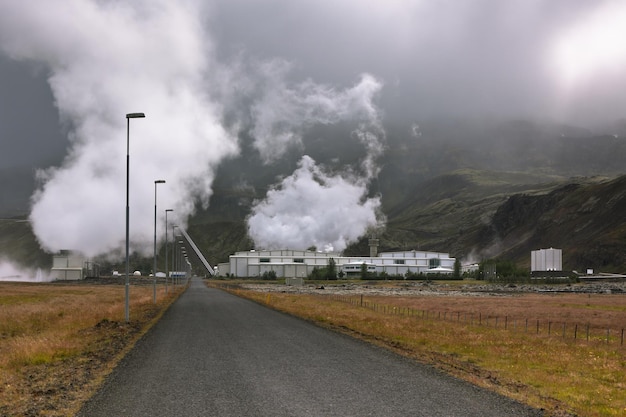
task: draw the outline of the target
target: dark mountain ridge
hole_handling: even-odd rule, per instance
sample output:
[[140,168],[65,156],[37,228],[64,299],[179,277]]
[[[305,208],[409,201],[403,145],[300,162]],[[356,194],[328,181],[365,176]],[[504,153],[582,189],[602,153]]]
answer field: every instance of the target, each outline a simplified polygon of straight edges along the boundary
[[[387,223],[384,230],[377,231],[382,250],[407,250],[414,249],[444,251],[467,262],[497,257],[513,260],[521,266],[530,266],[530,250],[552,247],[563,249],[564,268],[582,270],[588,268],[622,272],[626,250],[626,223],[622,214],[626,208],[626,177],[621,176],[626,149],[626,123],[620,123],[600,134],[572,127],[518,121],[483,125],[462,122],[424,123],[419,126],[397,125],[387,127],[386,152],[378,161],[382,170],[371,186],[371,194],[381,195]],[[248,238],[245,220],[255,200],[263,198],[270,186],[292,172],[302,154],[310,155],[331,172],[346,164],[357,164],[364,152],[352,149],[359,143],[336,140],[349,134],[351,126],[320,126],[304,136],[302,144],[291,149],[277,162],[265,165],[251,146],[243,146],[243,155],[223,163],[218,171],[209,207],[198,211],[189,221],[188,231],[211,263],[224,262],[234,251],[251,249],[255,244]],[[33,264],[32,253],[39,251],[29,227],[3,228],[0,250],[25,264]],[[368,255],[367,235],[346,249],[346,254]],[[16,252],[10,247],[17,238],[33,247]],[[13,216],[16,212],[7,205],[5,213]]]

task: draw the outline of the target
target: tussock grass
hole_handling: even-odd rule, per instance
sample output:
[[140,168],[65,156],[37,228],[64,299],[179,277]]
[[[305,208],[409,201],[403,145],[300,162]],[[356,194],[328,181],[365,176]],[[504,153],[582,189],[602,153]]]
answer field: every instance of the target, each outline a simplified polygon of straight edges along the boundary
[[[452,374],[536,407],[545,409],[547,415],[562,415],[566,413],[588,416],[626,416],[626,346],[551,336],[477,325],[451,320],[426,319],[414,316],[385,314],[355,305],[334,300],[327,296],[279,293],[262,293],[239,289],[235,293],[271,307],[359,337],[394,350],[402,354],[439,367]],[[584,318],[605,325],[623,326],[626,297],[576,296],[546,298],[511,298],[500,300],[465,297],[376,297],[376,301],[397,308],[423,306],[435,303],[441,309],[463,308],[468,312],[488,311],[492,314],[526,315],[535,314],[555,317]],[[594,305],[592,314],[587,310]]]
[[0,283],[0,416],[42,415],[49,416],[60,416],[73,415],[113,367],[122,353],[129,349],[142,334],[181,292],[172,290],[166,298],[160,289],[157,305],[153,303],[153,286],[132,286],[130,290],[130,323],[125,323],[125,290],[123,285],[99,285],[48,283],[41,284],[19,283]]

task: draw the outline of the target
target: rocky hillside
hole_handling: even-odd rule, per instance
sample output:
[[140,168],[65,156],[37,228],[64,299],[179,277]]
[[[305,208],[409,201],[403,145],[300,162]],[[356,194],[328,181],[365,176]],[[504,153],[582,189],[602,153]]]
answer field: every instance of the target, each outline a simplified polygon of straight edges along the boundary
[[[407,250],[414,249],[444,251],[468,263],[499,256],[514,261],[521,266],[530,266],[530,250],[552,247],[563,249],[564,268],[579,270],[590,268],[603,271],[624,272],[626,247],[626,223],[623,215],[626,203],[626,177],[621,177],[626,147],[626,122],[621,122],[600,134],[577,128],[518,121],[498,124],[444,123],[425,123],[409,126],[387,126],[386,151],[378,162],[381,169],[379,176],[371,185],[371,193],[382,196],[382,207],[387,220],[385,229],[373,232],[380,238],[381,250]],[[188,231],[211,263],[225,262],[232,252],[254,248],[247,234],[245,220],[255,199],[263,199],[268,188],[280,178],[293,172],[302,154],[308,154],[330,171],[357,164],[363,156],[353,142],[337,140],[349,136],[353,126],[316,127],[303,138],[302,146],[292,149],[278,161],[269,165],[263,163],[256,151],[243,143],[242,155],[221,165],[217,173],[209,208],[198,212],[189,221]],[[4,221],[0,243],[0,252],[29,265],[44,258],[29,228],[12,221]],[[0,179],[5,181],[6,196],[0,205],[5,218],[17,215],[23,220],[33,185],[24,180],[16,187],[10,188],[8,180],[15,177],[12,173],[0,171]],[[348,255],[368,255],[367,235],[346,249]]]

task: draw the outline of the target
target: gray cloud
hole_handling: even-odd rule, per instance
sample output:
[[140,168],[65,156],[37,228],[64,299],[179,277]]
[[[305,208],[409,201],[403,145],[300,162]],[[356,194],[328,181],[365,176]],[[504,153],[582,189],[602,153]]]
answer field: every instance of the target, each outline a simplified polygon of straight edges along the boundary
[[[624,9],[623,3],[609,0],[596,2],[561,0],[550,1],[532,0],[508,1],[489,0],[457,1],[419,1],[364,2],[355,0],[336,2],[303,1],[296,3],[280,0],[271,3],[236,0],[216,3],[212,29],[217,35],[216,49],[226,56],[242,50],[256,56],[280,56],[292,62],[301,77],[314,77],[317,81],[349,83],[356,73],[370,72],[384,81],[383,106],[390,118],[467,117],[507,117],[551,118],[555,120],[584,123],[621,117],[625,95],[614,90],[617,85],[623,87],[626,81],[615,72],[610,76],[600,68],[590,68],[591,76],[566,95],[559,81],[564,75],[554,62],[554,44],[563,36],[585,29],[598,11],[611,8]],[[610,24],[625,26],[626,22],[617,20]]]

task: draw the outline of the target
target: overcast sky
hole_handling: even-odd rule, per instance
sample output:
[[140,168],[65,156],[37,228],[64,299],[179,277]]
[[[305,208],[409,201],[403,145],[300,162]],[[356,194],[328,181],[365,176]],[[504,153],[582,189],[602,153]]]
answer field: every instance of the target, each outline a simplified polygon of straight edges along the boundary
[[384,102],[390,116],[400,113],[404,116],[423,119],[433,115],[464,116],[502,115],[508,117],[541,117],[586,123],[593,120],[624,116],[626,52],[622,42],[626,37],[626,4],[621,1],[555,0],[469,0],[433,1],[419,0],[371,1],[353,0],[331,1],[255,1],[236,0],[219,2],[209,23],[219,51],[242,51],[246,54],[263,58],[278,57],[291,61],[300,77],[312,77],[318,82],[350,84],[360,72],[368,72],[382,79]]
[[[308,0],[215,0],[206,3],[202,11],[207,32],[206,49],[214,48],[224,63],[242,56],[246,59],[285,59],[293,65],[291,76],[339,86],[349,86],[364,72],[371,73],[384,83],[381,100],[387,119],[400,117],[421,120],[434,116],[540,118],[581,124],[623,118],[626,105],[626,48],[622,45],[626,35],[626,5],[620,1],[552,0],[467,0],[439,1],[411,0],[373,1],[351,0],[330,1]],[[5,53],[0,59],[0,163],[4,167],[34,159],[47,159],[51,152],[55,157],[67,144],[46,79],[50,72],[40,63],[12,61]],[[11,8],[12,0],[2,0],[2,9]],[[24,34],[37,28],[18,28]]]
[[[62,168],[40,173],[45,187],[36,195],[32,220],[40,218],[38,213],[53,213],[59,224],[81,218],[68,233],[75,240],[56,241],[60,229],[43,230],[50,219],[41,217],[39,238],[49,250],[80,242],[85,226],[93,223],[87,211],[68,212],[60,197],[69,193],[87,199],[115,200],[120,193],[118,181],[105,173],[124,170],[123,147],[117,147],[125,135],[125,112],[145,111],[146,120],[133,120],[136,147],[133,152],[145,155],[134,167],[141,172],[138,201],[131,206],[151,207],[151,181],[164,174],[169,185],[162,187],[163,198],[175,208],[181,222],[191,213],[190,198],[208,202],[216,167],[239,152],[239,132],[248,131],[264,160],[280,157],[286,146],[297,142],[308,125],[349,119],[362,122],[367,128],[360,137],[370,164],[375,160],[377,143],[384,138],[379,125],[398,119],[411,123],[434,118],[510,118],[562,122],[586,127],[625,118],[626,107],[626,5],[623,1],[553,0],[331,0],[137,0],[129,3],[103,0],[58,0],[42,8],[40,4],[0,0],[0,163],[3,168],[31,162],[45,167],[49,160],[68,154]],[[120,236],[105,225],[93,233],[109,235],[106,245],[89,248],[90,253],[116,249]],[[303,160],[298,171],[303,179],[320,171],[314,161]],[[186,159],[189,170],[165,169],[171,157]],[[150,220],[146,218],[137,239],[149,244]],[[97,215],[104,217],[112,210],[119,221],[117,210],[105,205]],[[327,178],[329,184],[345,184],[346,178]],[[367,183],[351,182],[365,190]],[[368,201],[373,211],[379,203]],[[290,184],[298,184],[295,172]]]

